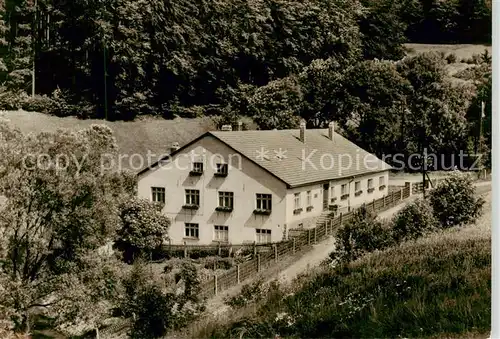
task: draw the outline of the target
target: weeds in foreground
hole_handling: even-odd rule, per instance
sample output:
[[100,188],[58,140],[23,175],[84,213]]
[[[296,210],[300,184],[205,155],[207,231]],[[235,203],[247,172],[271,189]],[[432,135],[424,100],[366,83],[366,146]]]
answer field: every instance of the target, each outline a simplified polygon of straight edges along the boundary
[[427,337],[442,333],[458,334],[470,331],[487,332],[490,327],[490,308],[491,252],[489,239],[461,239],[453,236],[443,238],[435,237],[431,240],[422,239],[380,252],[372,253],[354,262],[341,265],[333,269],[325,268],[310,277],[295,294],[284,294],[279,301],[263,302],[255,312],[249,312],[236,321],[228,324],[220,323],[204,336],[214,338],[232,338],[237,337],[268,338],[277,335],[296,338],[311,337]]

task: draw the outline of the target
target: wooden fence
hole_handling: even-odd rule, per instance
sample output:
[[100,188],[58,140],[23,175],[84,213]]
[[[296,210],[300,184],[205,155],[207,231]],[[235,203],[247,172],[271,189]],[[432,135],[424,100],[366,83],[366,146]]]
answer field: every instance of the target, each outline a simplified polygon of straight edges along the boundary
[[209,252],[213,255],[224,256],[230,256],[233,254],[250,254],[255,255],[258,253],[271,251],[273,247],[276,243],[265,243],[261,244],[254,242],[253,243],[237,244],[225,243],[221,242],[210,245],[197,245],[185,244],[181,245],[177,244],[166,244],[162,246],[162,251],[165,255],[170,252],[175,257],[186,257],[184,258],[192,257],[193,253],[200,252]]
[[[354,209],[347,213],[342,213],[336,217],[327,219],[322,224],[310,229],[289,230],[289,240],[271,245],[271,250],[257,253],[253,259],[238,265],[227,271],[222,274],[216,275],[211,279],[201,285],[201,296],[209,298],[215,296],[219,293],[240,284],[249,279],[254,277],[265,269],[294,255],[300,251],[305,252],[312,249],[312,245],[317,243],[332,235],[342,224],[350,220],[353,216],[356,210]],[[373,201],[364,205],[367,209],[379,213],[389,209],[399,204],[410,196],[410,188],[407,184],[407,186],[391,193],[384,197]]]
[[[314,228],[306,229],[293,229],[289,230],[289,240],[273,244],[261,245],[262,250],[258,250],[254,251],[253,259],[247,261],[227,271],[222,274],[216,275],[211,279],[201,285],[201,295],[208,298],[215,296],[219,293],[235,286],[253,277],[272,265],[285,260],[295,255],[299,252],[306,252],[312,249],[312,245],[325,239],[330,236],[344,223],[351,220],[357,208],[332,218],[327,218],[324,223],[318,225]],[[363,205],[364,207],[377,213],[385,211],[399,204],[414,194],[422,193],[423,189],[423,182],[407,182],[405,186],[391,192],[386,196]],[[437,178],[426,184],[428,191],[447,178]],[[257,244],[257,248],[261,247]]]

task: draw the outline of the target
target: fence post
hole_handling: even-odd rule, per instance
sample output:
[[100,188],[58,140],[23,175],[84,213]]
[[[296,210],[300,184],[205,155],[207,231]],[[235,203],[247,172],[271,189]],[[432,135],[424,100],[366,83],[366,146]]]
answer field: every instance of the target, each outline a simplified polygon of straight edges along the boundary
[[311,232],[310,231],[312,230],[308,229],[308,245],[312,244],[311,243]]
[[412,183],[410,182],[405,182],[405,188],[408,188],[409,192],[409,198],[412,194]]
[[383,196],[383,206],[385,209],[386,203],[386,196]]
[[373,205],[373,210],[375,213],[375,199],[374,198],[372,203]]
[[278,262],[278,257],[277,244],[275,244],[273,245],[274,249],[274,252],[275,262]]
[[296,241],[295,236],[292,240],[293,244],[292,247],[293,245],[292,249],[292,253],[295,254],[296,246]]
[[314,230],[314,244],[318,243],[317,242],[317,227],[315,227]]
[[339,219],[339,226],[343,225],[342,224],[342,220],[343,214],[341,211]]
[[217,297],[218,291],[218,286],[217,275],[214,275],[214,288],[215,294]]
[[237,268],[237,284],[240,284],[240,266],[238,263]]
[[261,265],[260,254],[257,254],[257,272],[260,272],[261,268]]
[[185,241],[184,244],[184,258],[187,258],[187,246]]
[[403,189],[401,189],[400,192],[400,199],[402,202],[403,198]]
[[221,256],[221,244],[222,243],[218,242],[218,256]]
[[254,250],[254,256],[258,255],[257,254],[257,249],[255,240],[253,244]]

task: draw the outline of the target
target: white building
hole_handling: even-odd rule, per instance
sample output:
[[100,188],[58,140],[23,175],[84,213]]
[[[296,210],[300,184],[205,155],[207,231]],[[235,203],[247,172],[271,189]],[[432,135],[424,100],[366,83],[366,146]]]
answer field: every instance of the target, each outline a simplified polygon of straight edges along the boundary
[[334,123],[327,129],[306,130],[304,123],[298,130],[251,131],[225,131],[207,132],[184,146],[173,151],[170,156],[139,173],[138,192],[140,197],[164,203],[163,212],[170,217],[172,222],[169,234],[172,244],[210,244],[214,242],[227,242],[235,244],[259,242],[276,242],[286,239],[288,229],[303,227],[313,227],[320,215],[334,211],[341,212],[382,197],[388,193],[388,177],[390,166],[373,155],[361,149],[334,131]]

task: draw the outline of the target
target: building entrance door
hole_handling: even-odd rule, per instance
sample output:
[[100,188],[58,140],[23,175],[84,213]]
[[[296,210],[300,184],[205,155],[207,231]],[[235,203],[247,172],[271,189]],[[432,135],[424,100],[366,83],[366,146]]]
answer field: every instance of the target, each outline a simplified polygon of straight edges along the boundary
[[328,202],[329,196],[328,198],[329,190],[329,185],[328,183],[323,185],[323,211],[327,211],[328,209]]

